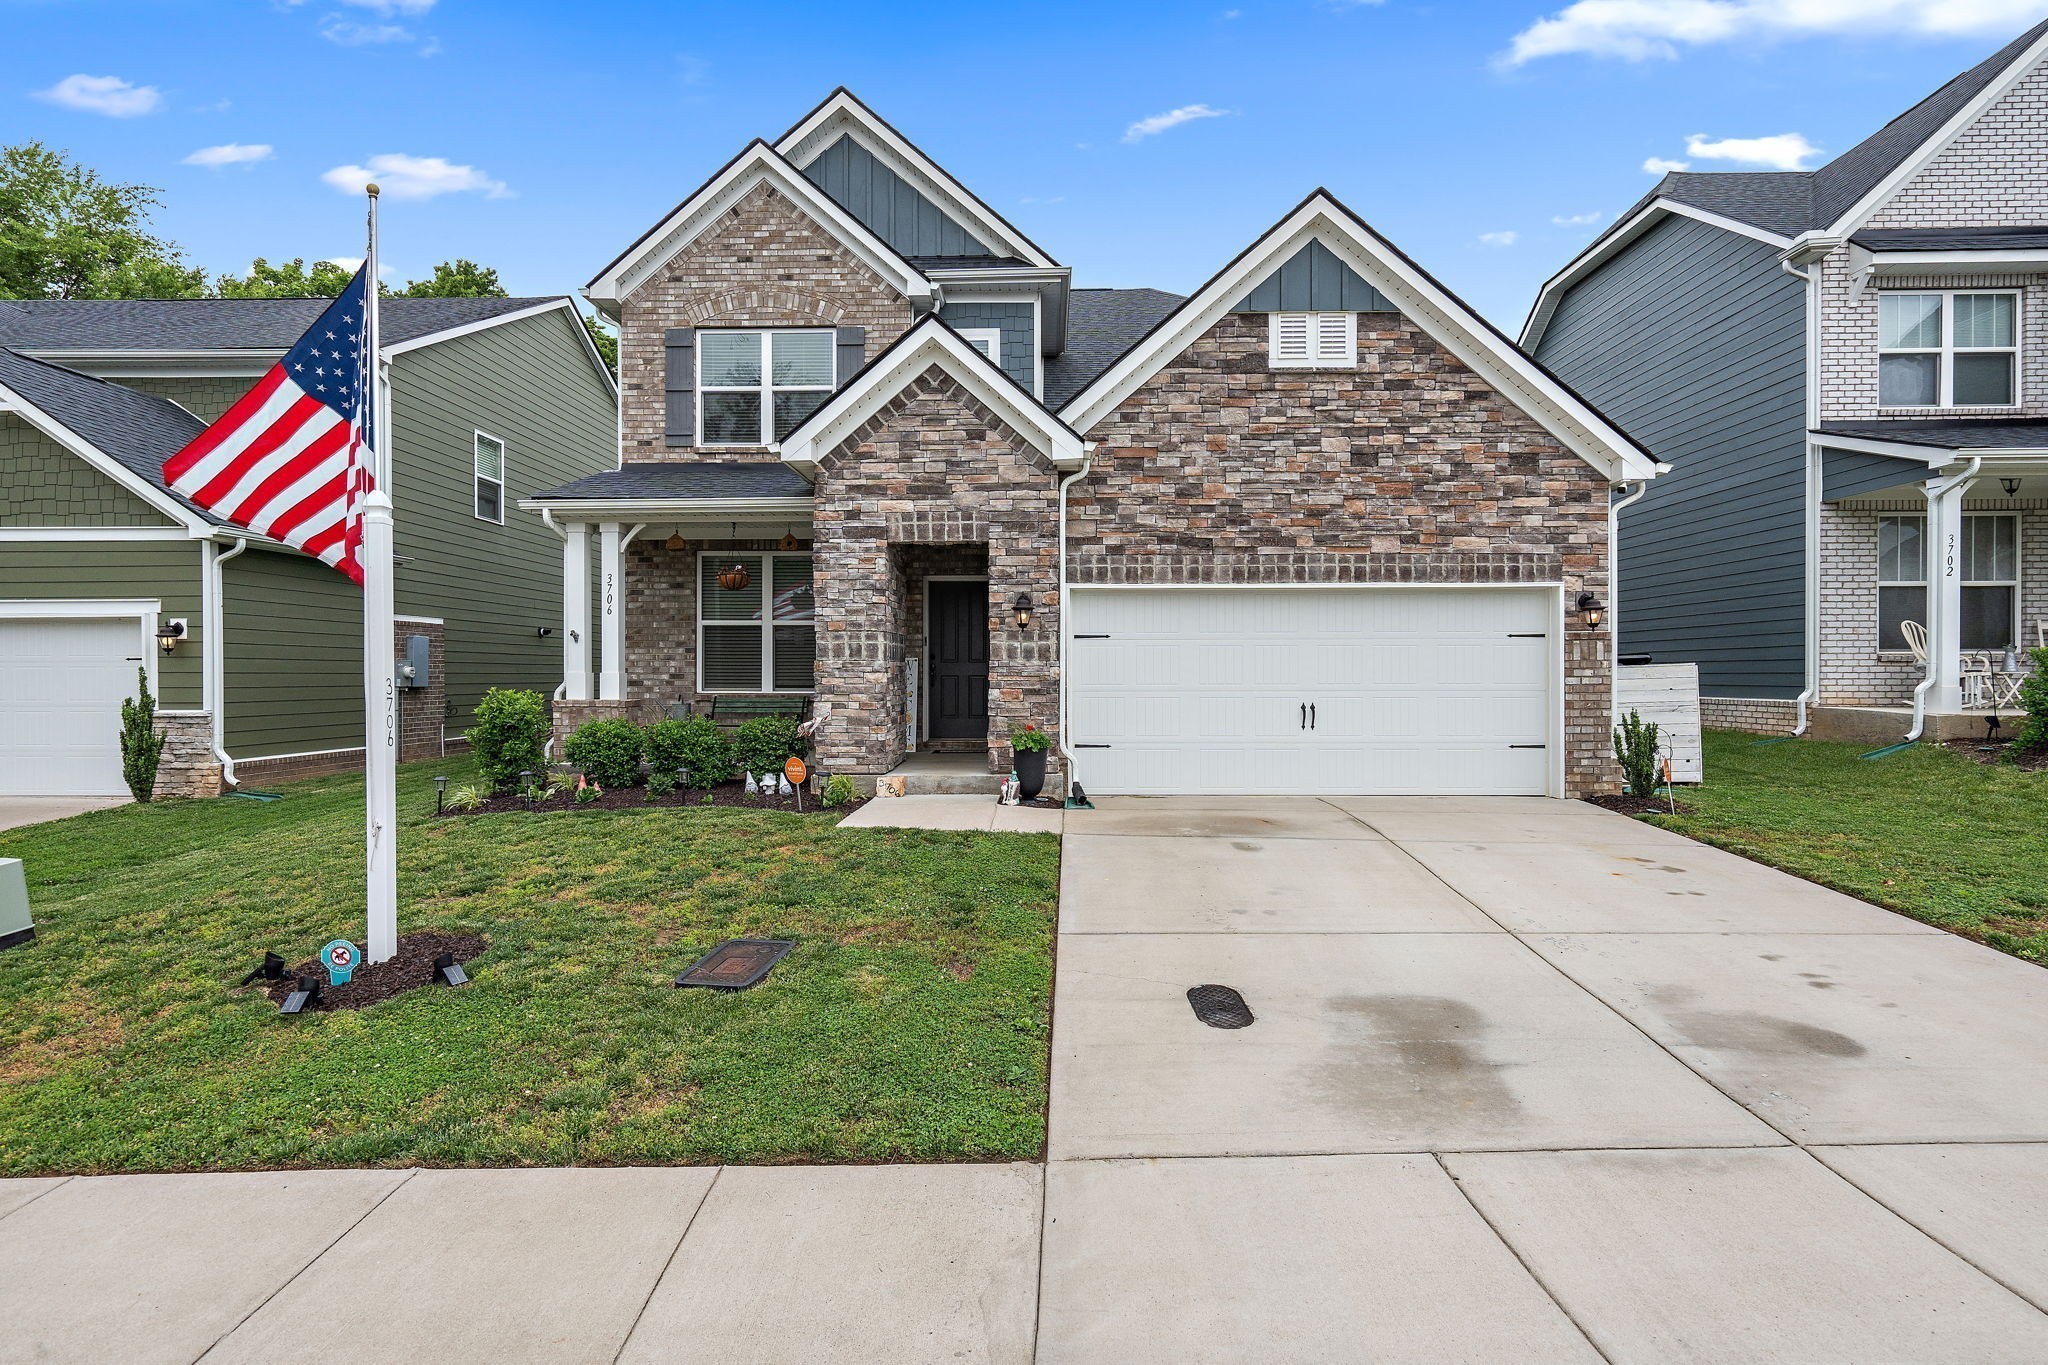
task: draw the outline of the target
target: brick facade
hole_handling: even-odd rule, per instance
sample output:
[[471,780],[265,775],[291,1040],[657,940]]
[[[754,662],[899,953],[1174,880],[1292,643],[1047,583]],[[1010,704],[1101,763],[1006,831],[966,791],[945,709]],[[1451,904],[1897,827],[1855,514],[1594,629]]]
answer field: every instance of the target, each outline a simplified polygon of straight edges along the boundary
[[[1608,484],[1596,472],[1403,316],[1373,312],[1360,317],[1357,369],[1273,369],[1264,315],[1227,314],[1087,434],[1098,443],[1093,471],[1069,493],[1069,576],[1072,583],[1564,583],[1568,601],[1584,590],[1607,596]],[[1566,648],[1566,789],[1573,796],[1612,791],[1610,638],[1569,615]]]
[[1797,723],[1797,702],[1789,699],[1701,697],[1701,720],[1703,728],[1733,730],[1772,735],[1790,734]]
[[394,645],[400,666],[404,665],[407,636],[422,635],[428,637],[430,653],[429,681],[427,688],[399,688],[400,762],[407,762],[436,757],[441,754],[446,711],[444,629],[441,623],[400,617],[396,620]]

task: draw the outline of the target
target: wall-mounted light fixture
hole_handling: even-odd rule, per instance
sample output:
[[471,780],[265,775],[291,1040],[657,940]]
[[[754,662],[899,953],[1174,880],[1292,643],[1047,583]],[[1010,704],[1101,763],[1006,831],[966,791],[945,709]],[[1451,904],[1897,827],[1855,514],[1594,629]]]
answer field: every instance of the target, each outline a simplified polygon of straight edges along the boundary
[[1013,610],[1017,627],[1021,630],[1028,629],[1032,620],[1033,608],[1030,596],[1026,593],[1019,593],[1013,604]]
[[172,618],[163,621],[159,624],[156,634],[157,641],[162,652],[167,655],[171,654],[178,643],[187,637],[187,621],[182,618]]
[[1589,627],[1596,629],[1600,627],[1606,616],[1606,606],[1594,592],[1582,592],[1577,599],[1577,610]]
[[2002,477],[2000,481],[2003,489],[2009,498],[2017,497],[2022,481],[2016,477]]
[[550,638],[554,632],[554,627],[544,625],[537,627],[537,638],[544,640]]

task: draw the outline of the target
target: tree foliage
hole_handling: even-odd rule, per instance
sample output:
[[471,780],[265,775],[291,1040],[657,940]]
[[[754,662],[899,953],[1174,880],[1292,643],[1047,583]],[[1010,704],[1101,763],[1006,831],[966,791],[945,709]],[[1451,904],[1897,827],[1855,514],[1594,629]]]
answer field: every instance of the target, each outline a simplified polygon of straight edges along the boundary
[[185,264],[176,246],[150,232],[150,217],[161,202],[154,187],[110,181],[37,140],[0,148],[0,298],[55,298],[198,297],[206,291],[204,271]]
[[121,702],[121,728],[119,737],[124,781],[138,803],[152,800],[156,778],[167,737],[155,729],[156,700],[149,687],[146,670],[138,667],[138,696]]
[[580,319],[595,348],[615,378],[619,375],[618,334],[593,314],[579,314]]
[[247,274],[240,276],[224,273],[217,277],[212,293],[221,298],[287,298],[326,297],[338,295],[354,277],[355,270],[334,261],[318,260],[309,264],[301,257],[273,265],[266,258],[258,257],[253,261]]
[[465,298],[506,297],[507,292],[500,283],[496,270],[463,258],[449,262],[445,261],[435,266],[432,274],[428,279],[409,281],[399,293],[408,297],[461,297]]

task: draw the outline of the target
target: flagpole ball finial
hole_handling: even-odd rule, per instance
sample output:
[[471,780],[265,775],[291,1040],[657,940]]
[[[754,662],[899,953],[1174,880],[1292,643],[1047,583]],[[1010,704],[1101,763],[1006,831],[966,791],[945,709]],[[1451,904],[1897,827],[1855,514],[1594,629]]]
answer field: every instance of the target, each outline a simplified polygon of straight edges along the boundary
[[381,192],[379,186],[374,182],[368,182],[365,187],[365,191],[370,197],[375,198],[379,196]]

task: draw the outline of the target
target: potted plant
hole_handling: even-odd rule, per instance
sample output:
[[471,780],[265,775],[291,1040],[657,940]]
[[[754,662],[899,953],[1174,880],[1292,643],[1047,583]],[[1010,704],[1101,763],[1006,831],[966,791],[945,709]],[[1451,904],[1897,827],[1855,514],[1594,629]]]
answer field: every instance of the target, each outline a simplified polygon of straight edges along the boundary
[[1010,736],[1015,771],[1019,782],[1019,799],[1028,801],[1038,796],[1044,785],[1046,754],[1053,744],[1050,735],[1030,723],[1013,730]]

